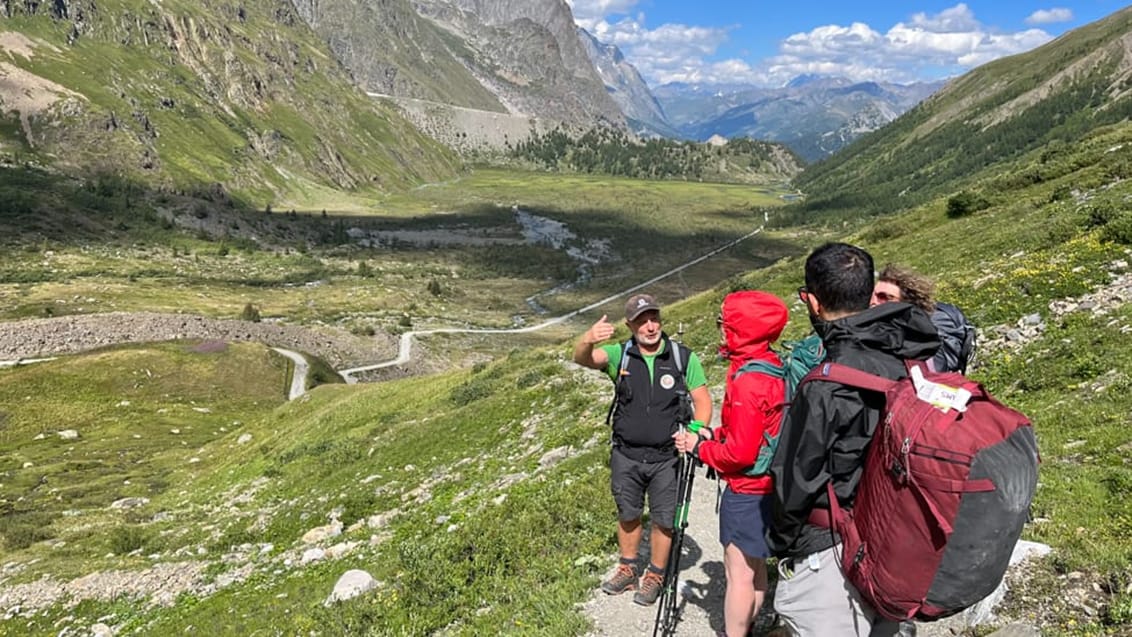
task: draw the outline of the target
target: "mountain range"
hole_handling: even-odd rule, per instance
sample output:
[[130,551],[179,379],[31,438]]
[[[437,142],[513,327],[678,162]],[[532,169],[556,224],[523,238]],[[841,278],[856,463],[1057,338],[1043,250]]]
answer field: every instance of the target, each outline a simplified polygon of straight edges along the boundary
[[[308,191],[307,183],[332,187],[392,189],[453,174],[460,163],[456,151],[507,150],[534,134],[561,127],[581,133],[598,126],[631,131],[641,137],[693,140],[745,137],[782,143],[811,163],[828,157],[942,91],[940,82],[905,85],[803,76],[778,89],[734,84],[668,84],[651,89],[620,51],[576,27],[568,6],[559,0],[276,0],[251,9],[212,0],[196,3],[178,0],[138,6],[121,0],[60,0],[54,3],[4,3],[0,35],[7,59],[0,61],[0,100],[7,115],[0,147],[7,162],[49,166],[76,173],[118,172],[173,188],[219,187],[257,206]],[[1066,51],[1070,62],[1084,52]]]
[[212,0],[196,3],[178,0],[138,6],[122,1],[60,0],[54,3],[3,3],[3,49],[1,99],[8,121],[0,148],[6,161],[54,167],[77,174],[117,171],[133,178],[183,190],[216,184],[239,199],[258,206],[289,201],[311,185],[386,190],[452,174],[458,158],[445,149],[502,151],[534,134],[560,128],[581,132],[597,127],[631,130],[640,136],[702,141],[740,136],[783,142],[806,160],[819,158],[895,117],[931,89],[808,81],[778,91],[745,87],[664,86],[654,93],[621,52],[576,27],[567,4],[557,0],[378,0],[364,4],[346,0],[278,0],[249,9]]
[[837,77],[799,76],[782,88],[767,88],[742,85],[669,83],[656,88],[654,94],[668,116],[668,123],[689,139],[703,140],[715,135],[730,138],[742,136],[784,143],[806,160],[812,162],[831,155],[864,134],[879,129],[942,87],[944,81],[907,84],[856,82]]

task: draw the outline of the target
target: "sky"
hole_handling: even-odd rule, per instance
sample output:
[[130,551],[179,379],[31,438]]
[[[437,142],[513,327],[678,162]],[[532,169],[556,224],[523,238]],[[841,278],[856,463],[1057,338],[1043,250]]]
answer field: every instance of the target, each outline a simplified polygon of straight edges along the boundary
[[671,82],[741,82],[764,86],[780,86],[797,76],[807,74],[842,76],[857,81],[884,81],[902,83],[937,80],[957,76],[994,59],[1031,50],[1072,29],[1105,17],[1126,6],[1115,0],[971,0],[967,2],[931,2],[923,0],[617,0],[568,0],[577,23],[605,43],[616,45],[652,87]]

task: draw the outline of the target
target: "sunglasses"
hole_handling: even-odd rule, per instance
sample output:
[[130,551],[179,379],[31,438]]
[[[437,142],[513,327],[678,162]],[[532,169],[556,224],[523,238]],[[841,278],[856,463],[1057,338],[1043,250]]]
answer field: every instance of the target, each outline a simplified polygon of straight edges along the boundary
[[797,289],[797,293],[799,300],[804,303],[808,303],[809,294],[810,294],[806,286],[802,286]]

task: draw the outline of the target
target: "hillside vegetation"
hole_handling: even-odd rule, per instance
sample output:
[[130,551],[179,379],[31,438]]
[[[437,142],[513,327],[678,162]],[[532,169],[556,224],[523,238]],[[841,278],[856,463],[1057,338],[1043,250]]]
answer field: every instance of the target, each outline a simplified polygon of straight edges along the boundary
[[[1125,121],[1132,113],[1132,46],[1132,9],[1125,8],[1102,20],[1076,30],[1036,50],[988,63],[957,79],[889,125],[862,138],[843,151],[807,170],[795,183],[810,196],[798,216],[834,218],[848,214],[874,214],[912,207],[947,193],[957,192],[973,175],[1003,167],[1002,162],[1022,157],[1041,147],[1044,160],[1008,178],[1035,183],[1056,178],[1046,165],[1064,166],[1054,159],[1098,128]],[[1117,162],[1110,166],[1114,178],[1128,177],[1129,165]],[[984,187],[982,194],[991,200],[1001,192]]]
[[160,187],[206,194],[218,188],[250,207],[284,203],[313,188],[385,191],[452,176],[460,164],[449,151],[421,135],[392,109],[374,102],[357,89],[322,41],[302,22],[289,0],[274,0],[245,6],[226,2],[169,0],[164,2],[70,0],[52,3],[11,3],[0,20],[1,67],[8,79],[0,91],[4,114],[0,130],[0,159],[10,165],[33,165],[81,176],[110,174]]
[[551,170],[632,177],[639,179],[664,179],[740,183],[768,183],[783,184],[801,171],[802,161],[791,151],[783,145],[744,139],[737,139],[715,144],[652,139],[641,141],[632,140],[624,133],[610,129],[593,129],[576,137],[559,128],[543,134],[534,134],[528,140],[515,144],[508,156]]

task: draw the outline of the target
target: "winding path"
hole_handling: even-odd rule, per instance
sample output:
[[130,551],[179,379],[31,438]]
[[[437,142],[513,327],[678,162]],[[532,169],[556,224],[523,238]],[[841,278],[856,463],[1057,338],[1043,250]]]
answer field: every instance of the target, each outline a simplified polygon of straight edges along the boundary
[[276,347],[271,347],[274,351],[290,359],[294,362],[295,366],[291,379],[291,383],[289,391],[288,400],[293,400],[303,395],[306,390],[306,381],[310,366],[305,357],[296,352]]
[[357,383],[355,374],[404,364],[410,362],[412,343],[415,337],[437,334],[471,333],[482,334],[514,334],[535,332],[567,321],[581,314],[602,306],[623,296],[628,295],[710,258],[746,240],[763,231],[765,225],[760,225],[758,228],[707,253],[643,282],[581,308],[532,326],[517,328],[478,329],[474,328],[443,328],[406,332],[401,335],[398,356],[393,360],[351,368],[335,370],[350,384]]

